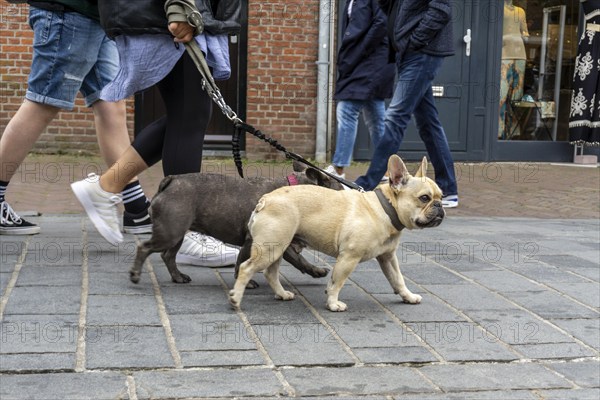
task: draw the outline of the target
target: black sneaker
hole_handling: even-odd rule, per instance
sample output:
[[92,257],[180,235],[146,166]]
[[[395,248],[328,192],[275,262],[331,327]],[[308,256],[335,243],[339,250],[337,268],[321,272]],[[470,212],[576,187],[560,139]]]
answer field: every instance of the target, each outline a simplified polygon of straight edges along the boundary
[[134,214],[124,211],[123,218],[123,230],[125,233],[136,234],[152,233],[152,222],[149,214],[147,209],[138,214]]
[[5,200],[0,203],[0,234],[9,235],[23,235],[36,234],[40,232],[40,227],[21,218],[10,206]]

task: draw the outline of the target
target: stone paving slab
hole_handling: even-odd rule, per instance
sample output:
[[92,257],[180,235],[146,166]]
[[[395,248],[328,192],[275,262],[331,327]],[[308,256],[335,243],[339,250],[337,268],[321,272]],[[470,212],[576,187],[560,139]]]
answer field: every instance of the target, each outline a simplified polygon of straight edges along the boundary
[[163,327],[156,327],[125,325],[115,325],[113,326],[93,326],[86,331],[85,366],[89,369],[118,369],[145,368],[150,365],[154,368],[171,367],[175,366],[164,331]]
[[[409,289],[424,296],[421,305],[405,304],[394,294],[375,261],[361,263],[339,295],[350,306],[346,313],[330,313],[325,307],[327,278],[317,279],[303,275],[287,264],[282,265],[283,284],[297,295],[293,302],[276,301],[263,276],[256,275],[260,288],[247,291],[240,312],[231,311],[226,295],[234,280],[232,268],[180,267],[193,278],[191,284],[173,284],[158,254],[149,258],[139,284],[130,283],[128,276],[139,237],[127,235],[124,243],[118,246],[106,245],[82,215],[33,217],[43,228],[42,234],[30,237],[0,236],[2,268],[0,274],[0,398],[67,399],[275,398],[448,399],[534,399],[591,398],[600,393],[600,313],[598,302],[600,264],[594,262],[593,242],[598,239],[599,220],[562,220],[470,218],[449,217],[438,229],[408,232],[398,254]],[[332,258],[307,252],[308,259],[330,269]],[[569,242],[590,244],[584,254]],[[566,246],[559,238],[570,238]],[[517,229],[519,237],[510,236]]]
[[431,379],[441,389],[448,392],[457,391],[513,390],[517,389],[564,388],[571,388],[573,384],[544,366],[537,364],[486,364],[479,363],[464,365],[434,365],[422,367],[420,371]]
[[540,398],[534,391],[522,390],[503,390],[499,391],[487,391],[465,392],[448,392],[441,394],[414,394],[404,395],[400,397],[394,397],[394,400],[539,400]]
[[421,375],[415,370],[405,367],[365,367],[330,369],[323,369],[319,368],[309,369],[300,368],[283,370],[283,374],[286,379],[295,390],[296,394],[302,396],[317,396],[353,394],[363,395],[405,393],[434,392],[435,388]]
[[39,399],[50,400],[85,400],[129,398],[126,383],[126,375],[116,372],[105,372],[99,373],[87,372],[85,373],[66,373],[58,374],[54,373],[15,375],[0,375],[1,382],[0,389],[0,397],[4,400]]
[[562,332],[558,326],[546,320],[541,319],[525,309],[511,309],[513,310],[500,311],[494,314],[484,311],[467,311],[466,314],[474,321],[481,325],[488,333],[497,337],[505,343],[513,345],[528,345],[550,343],[548,344],[569,342],[573,340],[569,335]]
[[600,396],[600,389],[584,389],[566,390],[540,390],[536,392],[545,400],[597,400]]
[[143,371],[134,373],[135,383],[139,399],[193,398],[227,397],[248,396],[271,397],[286,393],[286,388],[272,370],[263,368],[241,369],[235,370],[219,368],[208,370],[164,371]]
[[592,319],[575,319],[563,320],[559,319],[553,320],[554,324],[570,333],[574,337],[595,349],[600,351],[600,321],[597,317]]

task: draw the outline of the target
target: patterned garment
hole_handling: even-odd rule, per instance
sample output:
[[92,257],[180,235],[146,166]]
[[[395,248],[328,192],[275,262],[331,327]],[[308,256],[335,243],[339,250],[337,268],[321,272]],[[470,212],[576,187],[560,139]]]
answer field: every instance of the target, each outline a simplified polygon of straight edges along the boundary
[[578,54],[576,59],[569,125],[569,139],[572,144],[578,144],[600,146],[600,0],[587,0],[581,4],[585,13],[586,28],[582,33],[578,46]]
[[520,129],[516,115],[508,109],[507,102],[518,101],[523,97],[524,91],[524,80],[526,65],[526,60],[509,59],[507,60],[502,60],[501,68],[500,87],[500,100],[499,105],[500,109],[499,116],[499,122],[498,139],[505,140],[520,137]]

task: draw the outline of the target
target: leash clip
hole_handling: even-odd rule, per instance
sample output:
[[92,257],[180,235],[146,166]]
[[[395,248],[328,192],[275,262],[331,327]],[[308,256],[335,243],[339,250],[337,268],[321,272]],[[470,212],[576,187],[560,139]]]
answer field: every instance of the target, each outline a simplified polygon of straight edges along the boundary
[[190,12],[190,13],[186,15],[188,23],[195,28],[196,28],[196,32],[197,34],[201,34],[203,32],[204,24],[202,16],[199,11],[195,10],[194,10]]

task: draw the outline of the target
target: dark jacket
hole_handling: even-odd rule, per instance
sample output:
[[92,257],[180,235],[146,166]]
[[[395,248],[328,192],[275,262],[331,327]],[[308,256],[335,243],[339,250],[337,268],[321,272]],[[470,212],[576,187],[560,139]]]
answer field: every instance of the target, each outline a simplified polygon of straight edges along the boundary
[[348,7],[349,1],[346,2],[341,25],[342,33],[341,45],[337,57],[337,78],[334,99],[339,100],[366,100],[376,98],[383,99],[391,97],[393,93],[394,65],[388,63],[389,43],[386,31],[387,23],[387,18],[379,6],[377,0],[355,0],[352,9],[351,17],[348,19]]
[[[101,23],[108,36],[112,38],[122,34],[134,35],[148,33],[154,33],[169,34],[167,20],[164,8],[165,0],[147,0],[143,2],[136,0],[98,0],[98,5]],[[205,31],[212,34],[236,34],[240,31],[241,0],[195,0],[196,5],[203,17]]]
[[26,2],[32,6],[48,10],[57,11],[67,11],[76,12],[98,21],[99,19],[97,0],[32,0]]
[[398,59],[402,59],[406,51],[417,51],[436,56],[450,56],[454,54],[454,50],[452,26],[452,9],[450,0],[380,0],[379,4],[389,17],[388,31],[394,49],[398,55]]

